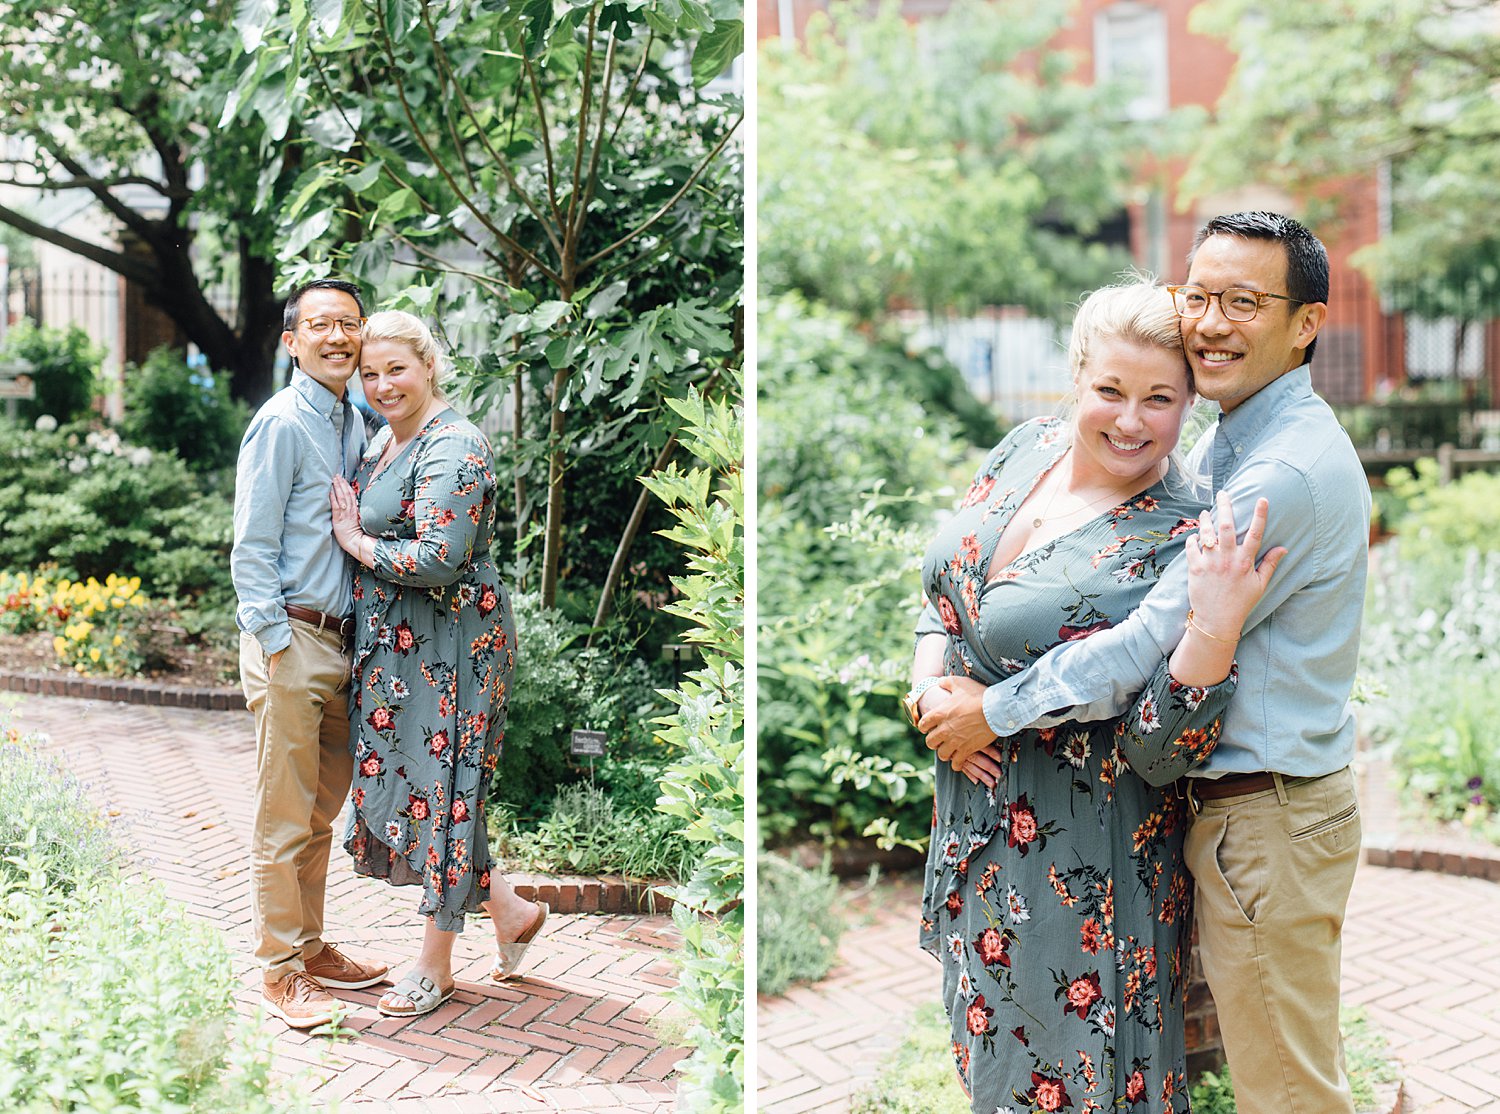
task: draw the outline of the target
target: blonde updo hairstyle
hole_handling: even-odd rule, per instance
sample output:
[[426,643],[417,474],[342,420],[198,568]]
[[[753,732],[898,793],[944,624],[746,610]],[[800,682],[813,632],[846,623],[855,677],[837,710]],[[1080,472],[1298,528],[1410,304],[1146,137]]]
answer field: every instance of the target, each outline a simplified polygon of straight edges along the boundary
[[1191,372],[1187,364],[1176,311],[1170,292],[1143,273],[1130,282],[1098,288],[1084,300],[1075,317],[1068,347],[1068,362],[1075,389],[1089,363],[1096,341],[1116,339],[1141,347],[1163,349],[1181,357],[1188,390],[1194,390]]
[[[1148,273],[1135,272],[1125,276],[1129,281],[1096,289],[1084,300],[1075,315],[1068,346],[1068,363],[1072,379],[1073,390],[1059,410],[1059,416],[1071,420],[1084,374],[1088,371],[1098,342],[1115,339],[1144,348],[1154,348],[1174,354],[1181,363],[1189,397],[1188,404],[1183,411],[1184,429],[1198,407],[1191,367],[1187,362],[1177,314],[1171,294]],[[1188,475],[1183,453],[1175,447],[1169,455],[1169,475],[1195,484],[1199,478]]]
[[451,366],[432,332],[422,320],[407,312],[398,310],[387,310],[374,313],[367,319],[360,341],[366,343],[372,340],[386,340],[404,343],[424,365],[431,362],[433,369],[433,394],[440,399],[446,401],[443,388],[451,374]]

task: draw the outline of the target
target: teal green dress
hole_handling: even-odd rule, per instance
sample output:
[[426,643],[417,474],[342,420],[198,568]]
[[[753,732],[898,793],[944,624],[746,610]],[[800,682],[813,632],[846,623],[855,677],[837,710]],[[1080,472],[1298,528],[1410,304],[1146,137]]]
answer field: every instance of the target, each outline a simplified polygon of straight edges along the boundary
[[[938,760],[935,807],[922,912],[921,945],[941,960],[955,1064],[975,1114],[1104,1111],[1187,1111],[1183,1017],[1188,974],[1192,887],[1181,853],[1186,823],[1183,796],[1172,780],[1212,751],[1234,680],[1209,688],[1185,688],[1162,670],[1125,718],[1021,733],[1003,741],[1003,773],[993,790],[973,783]],[[1068,425],[1051,418],[1021,425],[993,452],[926,555],[923,576],[929,606],[920,632],[946,632],[945,672],[993,683],[1019,672],[1053,646],[1113,626],[1138,605],[1181,547],[1203,505],[1175,475],[989,574],[997,542],[1029,491],[1069,446]],[[1136,774],[1131,765],[1168,785],[1158,789]]]
[[484,434],[450,409],[432,418],[380,474],[372,473],[392,434],[387,427],[371,442],[353,480],[363,531],[376,537],[373,570],[359,565],[354,582],[355,645],[351,691],[351,748],[356,762],[344,845],[358,873],[422,889],[419,910],[444,930],[456,931],[489,895],[491,862],[485,819],[488,786],[499,759],[517,645],[510,601],[491,554],[497,507],[492,451]]

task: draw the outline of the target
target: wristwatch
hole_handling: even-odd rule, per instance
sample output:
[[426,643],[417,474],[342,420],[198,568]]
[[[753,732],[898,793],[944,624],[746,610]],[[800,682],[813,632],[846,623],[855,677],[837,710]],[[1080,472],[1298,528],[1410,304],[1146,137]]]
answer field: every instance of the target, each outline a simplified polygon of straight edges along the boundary
[[924,694],[932,688],[938,685],[940,678],[936,677],[929,677],[921,680],[909,691],[903,696],[902,701],[907,717],[913,726],[917,726],[920,716],[920,700]]

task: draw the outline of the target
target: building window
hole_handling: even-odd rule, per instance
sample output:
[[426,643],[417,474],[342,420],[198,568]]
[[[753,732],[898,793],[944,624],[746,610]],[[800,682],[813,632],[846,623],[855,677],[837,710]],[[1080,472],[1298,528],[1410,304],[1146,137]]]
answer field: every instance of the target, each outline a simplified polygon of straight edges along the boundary
[[1095,70],[1097,83],[1111,82],[1123,85],[1128,92],[1123,111],[1125,118],[1136,120],[1158,119],[1169,112],[1166,16],[1160,9],[1131,0],[1123,0],[1101,10],[1095,17]]

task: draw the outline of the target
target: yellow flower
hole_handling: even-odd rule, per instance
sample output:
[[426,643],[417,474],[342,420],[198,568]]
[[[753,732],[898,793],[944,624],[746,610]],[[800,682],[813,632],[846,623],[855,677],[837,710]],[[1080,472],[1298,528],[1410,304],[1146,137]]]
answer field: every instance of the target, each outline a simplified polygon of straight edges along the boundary
[[100,661],[102,655],[100,648],[94,647],[89,652],[89,656],[90,660],[96,663]]
[[117,634],[113,637],[111,645],[114,647],[118,647],[122,645],[124,640],[120,634]]
[[62,658],[65,655],[67,646],[67,640],[62,636],[54,636],[53,643],[55,654]]

